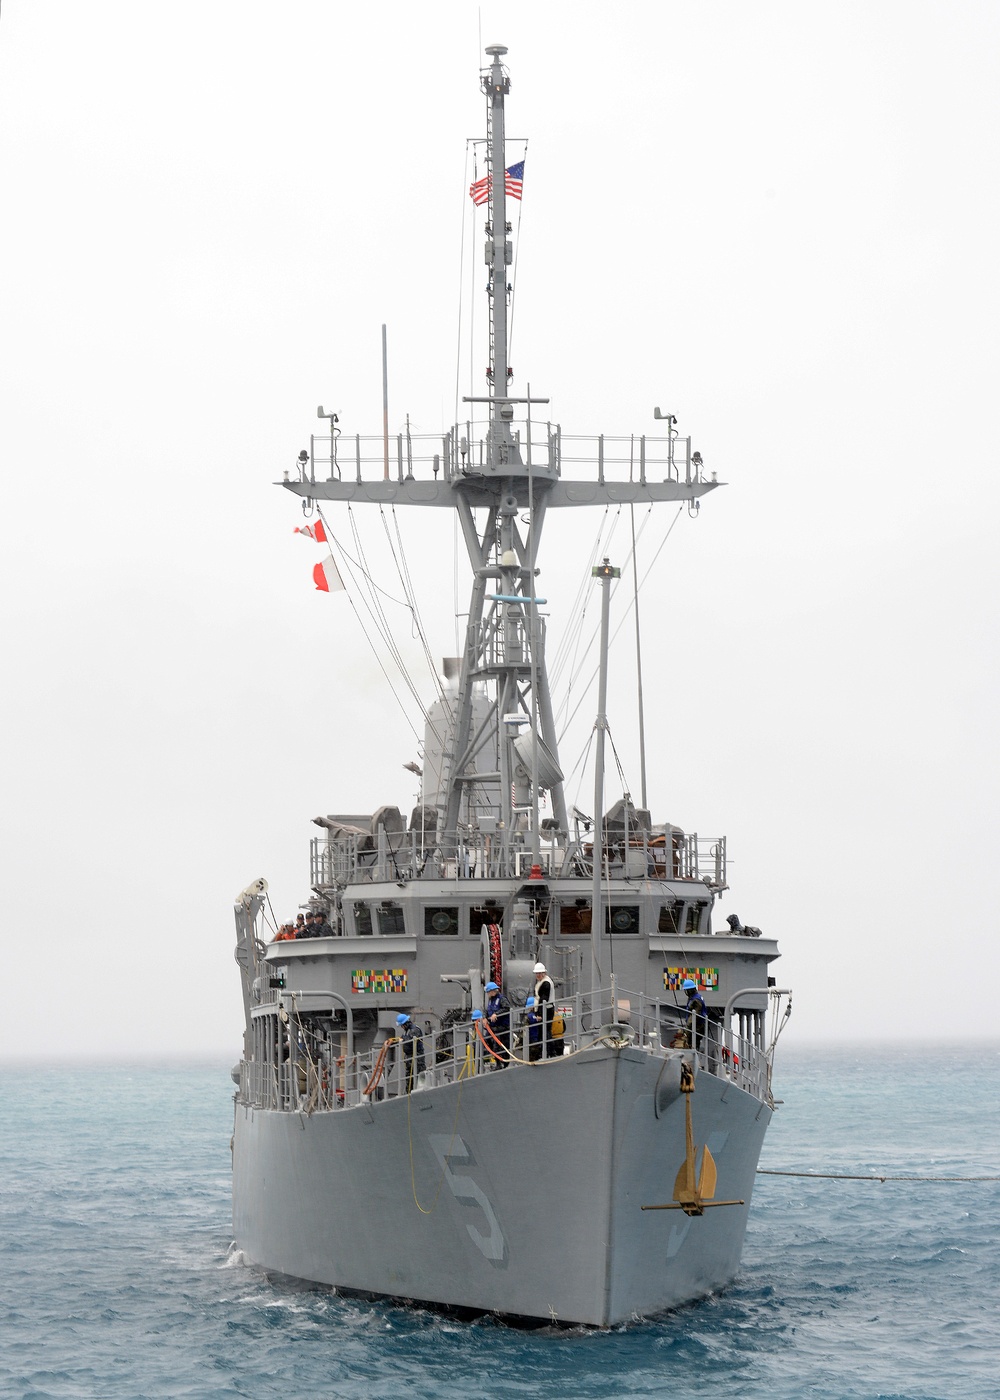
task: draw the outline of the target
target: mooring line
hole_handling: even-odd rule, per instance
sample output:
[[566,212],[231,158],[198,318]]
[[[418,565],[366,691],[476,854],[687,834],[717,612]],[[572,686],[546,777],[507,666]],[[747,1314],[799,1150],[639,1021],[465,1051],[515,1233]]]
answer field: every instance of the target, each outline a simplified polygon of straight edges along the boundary
[[782,1170],[756,1168],[757,1174],[763,1174],[792,1177],[819,1179],[862,1180],[878,1181],[883,1183],[888,1181],[936,1182],[971,1183],[1000,1181],[1000,1176],[973,1176],[969,1177],[955,1176],[889,1175],[872,1174],[868,1175],[833,1173],[801,1172]]

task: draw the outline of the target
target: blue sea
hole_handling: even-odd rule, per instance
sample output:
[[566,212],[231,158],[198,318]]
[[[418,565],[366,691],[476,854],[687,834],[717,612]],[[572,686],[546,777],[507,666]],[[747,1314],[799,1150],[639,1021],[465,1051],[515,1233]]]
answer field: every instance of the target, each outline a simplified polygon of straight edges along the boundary
[[[1000,1395],[1000,1183],[845,1181],[759,1175],[740,1277],[726,1292],[662,1318],[607,1332],[511,1328],[489,1319],[465,1323],[427,1311],[340,1298],[328,1289],[269,1282],[231,1250],[229,1179],[232,1086],[226,1064],[199,1067],[3,1068],[0,1150],[0,1395],[45,1400],[51,1397],[394,1397],[737,1397],[923,1400]],[[953,1046],[791,1047],[777,1058],[776,1093],[784,1101],[771,1124],[761,1165],[776,1170],[887,1175],[1000,1176],[1000,1043]]]

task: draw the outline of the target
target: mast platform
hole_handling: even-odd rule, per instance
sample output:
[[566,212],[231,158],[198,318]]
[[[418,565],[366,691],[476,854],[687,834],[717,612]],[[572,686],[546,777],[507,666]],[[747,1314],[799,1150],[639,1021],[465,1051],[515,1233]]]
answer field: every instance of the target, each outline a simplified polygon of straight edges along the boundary
[[457,491],[473,506],[492,504],[498,480],[529,479],[550,507],[667,500],[692,500],[723,484],[705,473],[700,453],[693,451],[690,436],[604,435],[565,435],[558,424],[525,419],[511,423],[511,444],[507,453],[491,437],[489,425],[472,421],[456,425],[441,435],[395,435],[389,442],[389,475],[385,470],[385,438],[381,435],[313,436],[297,461],[295,478],[289,472],[281,484],[299,496],[315,500],[368,500],[455,508]]

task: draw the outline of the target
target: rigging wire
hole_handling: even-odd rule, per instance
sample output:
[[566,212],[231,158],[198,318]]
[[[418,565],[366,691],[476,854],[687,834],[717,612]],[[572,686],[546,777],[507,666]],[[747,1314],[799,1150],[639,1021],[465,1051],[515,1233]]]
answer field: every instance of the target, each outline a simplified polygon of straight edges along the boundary
[[552,688],[557,687],[567,664],[571,663],[570,675],[563,698],[554,715],[554,722],[558,725],[570,705],[575,682],[597,634],[592,635],[581,658],[580,648],[584,632],[589,601],[597,593],[593,588],[593,568],[597,558],[609,555],[620,512],[606,508],[595,539],[593,548],[582,574],[573,610],[576,620],[566,631],[558,649],[550,672]]
[[[574,641],[573,668],[567,688],[571,690],[599,634],[599,625],[594,630],[581,658],[577,661],[587,604],[592,593],[592,583],[594,555],[592,554],[582,576],[576,604],[580,614],[578,621],[572,631]],[[602,524],[597,543],[597,553],[604,557],[610,554],[612,542],[621,520],[622,511],[619,507],[612,511],[606,507],[606,520]],[[556,685],[566,662],[565,649],[560,647],[556,655],[556,662],[553,672]],[[638,531],[636,543],[642,536],[652,516],[651,505]],[[626,556],[626,566],[633,557],[635,546],[634,542]],[[568,693],[559,710],[564,711],[568,706],[569,700]],[[612,597],[618,586],[616,582],[612,588]],[[584,600],[581,606],[581,595]]]
[[[610,554],[612,542],[622,518],[622,508],[618,507],[613,513],[608,511],[611,522],[605,538],[599,542],[603,557]],[[577,678],[599,635],[599,624],[594,630],[578,663],[575,659],[579,646],[579,635],[577,639],[574,661],[575,668],[568,684],[570,688]],[[589,561],[581,582],[581,589],[587,589],[587,600],[592,594],[592,561]],[[636,538],[636,543],[640,540],[652,516],[651,506],[641,525]],[[625,564],[629,563],[633,556],[633,547],[630,547],[626,555]],[[620,581],[613,584],[611,593],[613,598]],[[582,635],[582,617],[579,626]],[[586,612],[586,604],[581,611]],[[564,709],[569,701],[564,701]],[[648,574],[643,577],[643,583]]]
[[[466,233],[465,200],[470,184],[475,182],[477,174],[475,143],[467,139],[465,165],[463,176],[462,203],[459,268],[458,326],[457,333],[454,412],[453,421],[457,425],[459,418],[460,388],[462,344],[462,312],[464,296],[465,237]],[[473,149],[473,180],[468,183],[470,144]],[[474,310],[470,299],[470,321]],[[470,324],[470,339],[472,331]]]
[[399,519],[393,504],[392,513],[408,597],[411,599],[413,617],[436,692],[449,712],[452,707],[446,695],[422,620],[418,600],[417,592],[413,584],[399,523]]
[[[474,294],[474,284],[475,272],[470,270],[469,278],[470,282],[468,314],[468,395],[473,395],[475,391],[475,332],[477,300]],[[471,184],[478,183],[478,146],[484,143],[482,138],[476,138],[467,143],[467,149],[471,144],[473,160],[472,180],[466,191],[471,190]],[[473,240],[478,206],[473,201],[469,214],[470,226],[473,231],[470,236]],[[458,387],[456,382],[456,423],[458,420]]]
[[[420,744],[421,738],[406,707],[395,686],[355,600],[352,590],[345,586],[345,594],[367,642],[405,721]],[[343,559],[366,580],[372,593],[382,592],[369,576],[363,564],[357,561],[343,548],[320,512],[329,540],[335,544]],[[375,628],[392,653],[392,643],[383,636],[371,604],[364,596],[350,567],[348,567],[348,574],[362,604],[375,624]],[[408,679],[403,668],[403,679]],[[397,659],[397,666],[402,663]],[[415,697],[420,705],[419,697]]]
[[[511,277],[510,312],[508,320],[508,359],[512,352],[513,346],[514,313],[521,226],[523,211],[523,186],[522,197],[518,202],[518,212],[515,245],[514,260]],[[526,161],[528,140],[524,139],[521,157],[522,163]],[[506,168],[503,175],[506,180]]]
[[[581,650],[589,600],[598,593],[593,587],[593,555],[588,563],[582,584],[587,590],[584,603],[580,609],[578,622],[573,630],[574,642],[571,671],[565,686],[563,698],[556,713],[556,724],[563,724],[562,735],[566,732],[572,719],[588,693],[594,677],[593,672],[572,712],[568,714],[573,698],[574,688],[599,634],[599,624]],[[605,538],[598,540],[598,555],[603,558],[608,557],[611,551],[611,545],[620,516],[620,511],[609,513],[610,525]],[[556,685],[569,657],[563,657],[560,661],[555,680]],[[615,585],[612,584],[612,598]]]
[[609,507],[605,507],[594,538],[590,553],[580,577],[576,595],[571,605],[570,617],[576,620],[563,632],[549,668],[550,685],[557,685],[562,671],[572,655],[571,677],[575,672],[577,655],[582,634],[587,607],[592,596],[592,570],[601,552],[603,533],[612,514]]
[[645,722],[643,698],[641,636],[639,605],[639,591],[637,567],[637,547],[635,525],[634,504],[630,504],[631,541],[631,557],[633,581],[633,598],[635,622],[635,634],[637,685],[638,734],[640,767],[640,797],[641,805],[645,810],[647,797],[645,739]]
[[[463,305],[465,294],[464,254],[466,231],[466,200],[470,186],[478,179],[477,138],[466,141],[466,155],[462,194],[461,239],[461,266],[459,282],[458,331],[457,337],[454,414],[453,420],[456,434],[460,425],[460,382],[461,374]],[[459,655],[462,650],[459,637],[460,599],[460,539],[457,513],[453,513],[452,527],[453,541],[453,609],[455,621],[455,635],[454,654]],[[475,317],[476,299],[469,291],[468,363],[469,395],[474,392]],[[476,207],[473,203],[468,218],[470,230],[474,230]],[[472,181],[468,181],[470,146],[472,154]],[[453,455],[458,443],[453,443]]]
[[394,505],[390,508],[399,552],[397,557],[396,550],[388,528],[384,507],[380,507],[384,530],[407,599],[412,621],[420,641],[435,690],[450,714],[451,706],[445,695],[421,617],[416,592],[413,585],[397,514]]
[[773,1063],[774,1052],[781,1034],[788,1022],[791,1012],[791,999],[785,1006],[779,1023],[780,1003],[780,998],[776,998],[772,1005],[772,1021],[768,1052],[769,1063]]
[[453,588],[454,630],[454,644],[453,655],[458,656],[465,649],[461,647],[459,635],[459,622],[462,615],[459,610],[459,525],[457,512],[453,512],[452,527]]
[[[392,634],[391,627],[379,600],[370,592],[373,607],[370,611],[382,638],[407,688],[410,692],[426,723],[430,723],[429,711],[422,698],[399,647]],[[370,572],[367,567],[363,546],[353,510],[349,504],[348,512],[354,538],[360,556],[365,566],[364,577],[370,579]],[[410,606],[411,618],[413,614]]]
[[[575,717],[598,672],[596,666],[592,671],[582,691],[575,707],[565,720],[563,728],[559,736],[560,741]],[[678,511],[664,535],[663,539],[640,582],[639,587],[643,587],[672,531],[683,511],[683,506]],[[627,620],[632,606],[631,602],[624,612],[611,636],[612,644]],[[585,657],[593,646],[594,638],[592,636]],[[613,587],[612,597],[617,586],[617,582]]]
[[353,510],[349,504],[348,517],[356,550],[361,563],[361,572],[363,578],[369,586],[370,605],[366,604],[380,634],[389,651],[408,684],[409,680],[401,654],[393,638],[391,628],[380,600],[376,595],[377,590],[372,587],[372,574],[367,562],[362,541]]
[[595,732],[592,727],[588,734],[587,740],[576,763],[564,781],[564,786],[568,787],[574,776],[579,772],[579,779],[576,790],[576,797],[573,804],[576,809],[580,810],[581,791],[582,785],[587,769]]
[[[345,548],[320,510],[318,512],[330,541],[338,550],[342,558],[350,564],[367,586],[367,598],[355,577],[351,575],[360,600],[372,621],[375,629],[417,705],[425,722],[440,742],[442,737],[435,726],[415,684],[400,650],[393,637],[391,625],[377,594],[410,612],[411,620],[415,620],[415,602],[396,599],[376,584],[369,568],[353,511],[349,504],[348,515],[356,547],[356,557]],[[409,716],[401,699],[386,670],[379,653],[349,590],[345,588],[353,610],[395,698],[419,744],[421,737]],[[401,576],[405,593],[408,586]]]
[[[594,856],[596,860],[599,848],[602,865],[602,876],[610,884],[610,849],[605,864],[605,845],[604,814],[594,813],[595,831]],[[605,716],[605,733],[610,744],[624,795],[630,791],[626,778],[622,762],[614,742],[613,736]],[[610,924],[610,906],[608,912],[608,928],[610,971],[614,976],[614,931]],[[625,878],[628,879],[628,846],[626,843],[625,854]]]
[[631,788],[628,782],[623,764],[614,742],[611,730],[610,725],[606,725],[606,734],[611,747],[619,777],[622,787],[623,795],[631,792]]
[[340,538],[336,535],[320,508],[317,512],[322,522],[329,541],[335,545],[341,556],[351,564],[358,572],[364,576],[368,586],[396,605],[405,609],[408,605],[406,600],[396,598],[378,585],[362,563],[350,554]]
[[[576,660],[590,599],[595,596],[592,571],[596,559],[607,555],[616,526],[618,513],[606,508],[599,527],[573,605],[573,612],[578,621],[567,632],[574,643],[570,679],[557,718],[569,706],[574,680],[583,661]],[[580,784],[577,789],[577,808],[580,801],[580,789],[593,741],[594,731],[592,726],[588,731],[581,753],[569,774],[568,783],[576,773],[580,771]],[[555,683],[569,660],[568,649],[561,643],[554,659],[551,674]]]

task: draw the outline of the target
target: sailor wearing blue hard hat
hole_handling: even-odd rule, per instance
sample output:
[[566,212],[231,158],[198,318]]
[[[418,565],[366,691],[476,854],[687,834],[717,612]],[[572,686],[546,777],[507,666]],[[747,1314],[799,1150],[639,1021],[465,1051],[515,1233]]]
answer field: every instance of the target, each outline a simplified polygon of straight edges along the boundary
[[682,988],[687,995],[686,1012],[690,1018],[691,1029],[695,1038],[693,1043],[697,1046],[697,1035],[704,1035],[707,1022],[707,1007],[695,981],[690,978],[685,978],[682,983]]
[[535,1008],[537,1004],[535,996],[529,996],[526,1001],[526,1022],[528,1030],[527,1039],[529,1061],[536,1061],[542,1059],[542,1035],[541,1018]]
[[400,1012],[396,1018],[396,1023],[400,1030],[399,1036],[402,1046],[406,1093],[409,1093],[413,1088],[416,1076],[425,1069],[423,1041],[409,1014]]
[[491,980],[484,986],[487,997],[486,1016],[489,1029],[485,1038],[491,1052],[493,1064],[498,1068],[505,1068],[508,1062],[510,1051],[510,1003],[496,982]]

